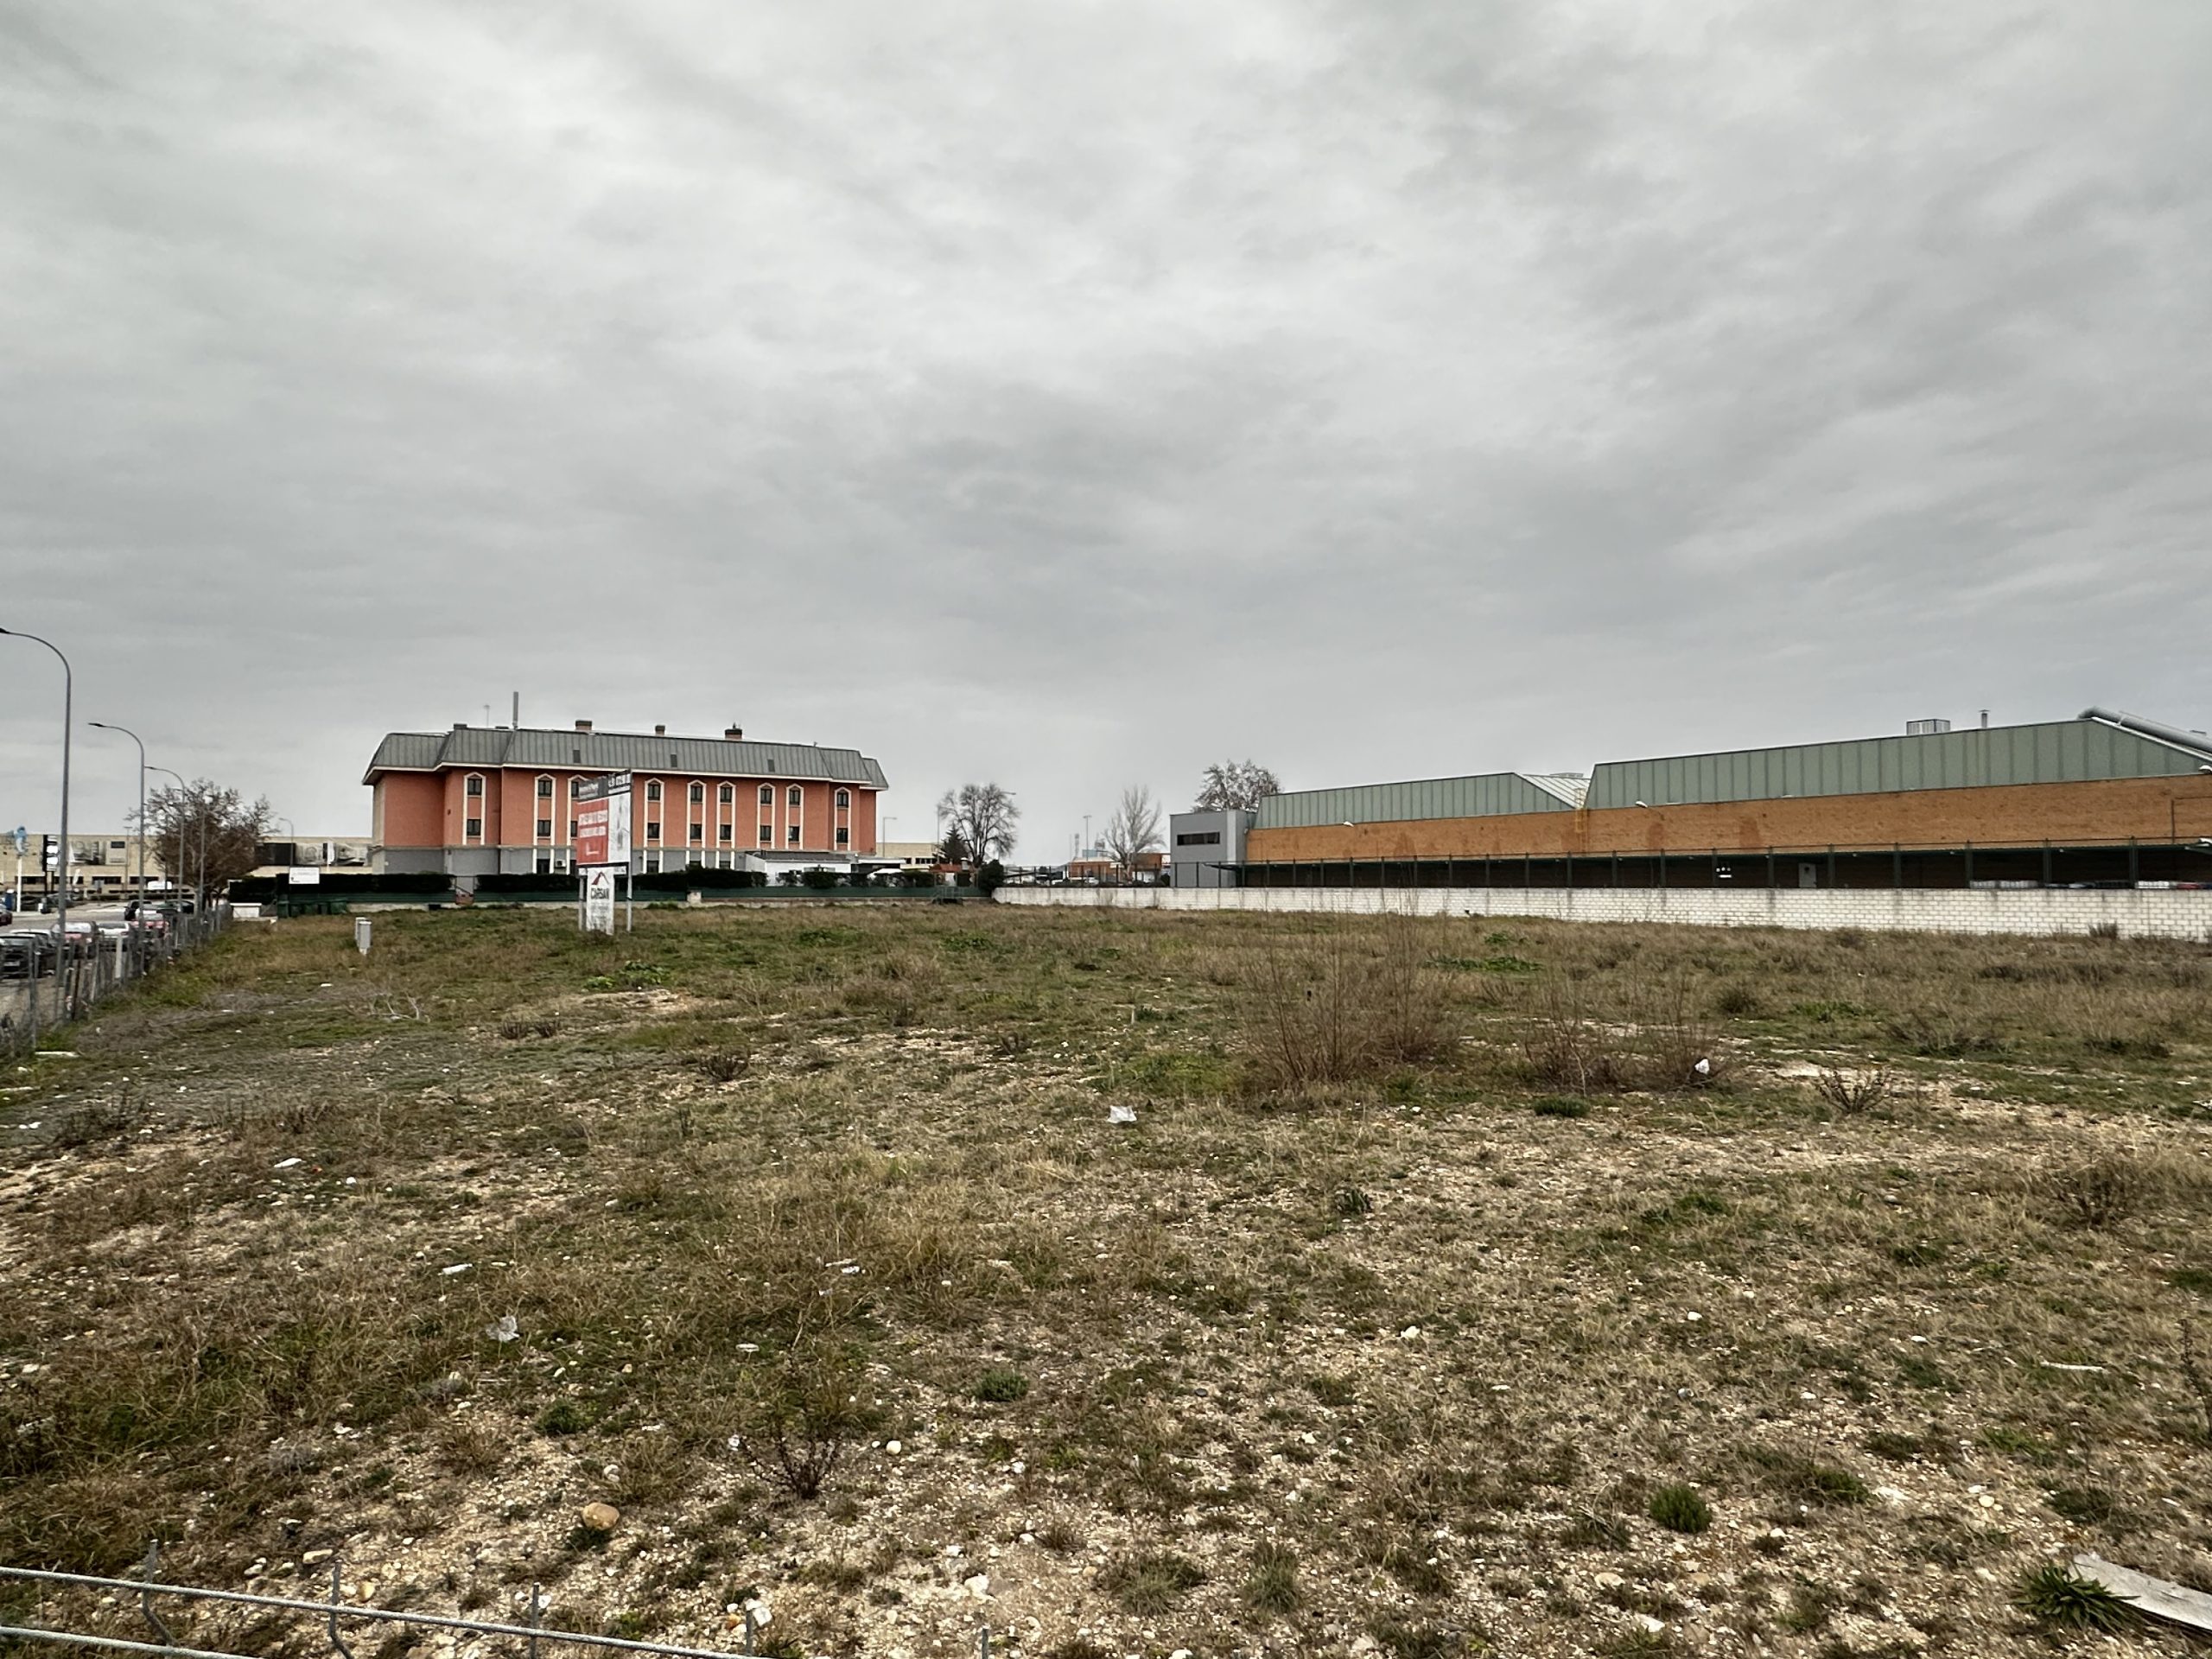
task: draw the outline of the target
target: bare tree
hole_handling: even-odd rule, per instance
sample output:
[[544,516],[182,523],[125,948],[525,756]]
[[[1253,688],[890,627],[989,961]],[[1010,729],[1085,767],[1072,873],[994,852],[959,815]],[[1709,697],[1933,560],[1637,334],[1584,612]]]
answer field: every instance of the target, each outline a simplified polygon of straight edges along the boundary
[[1020,813],[1011,793],[995,783],[969,784],[945,793],[938,810],[947,823],[947,845],[956,835],[969,861],[979,862],[1010,855],[1014,849]]
[[166,786],[148,797],[145,829],[175,883],[190,882],[204,902],[209,893],[250,873],[259,863],[259,848],[273,824],[273,814],[265,797],[247,803],[237,789],[220,787],[202,778],[182,786]]
[[1271,770],[1249,760],[1242,761],[1231,760],[1206,766],[1203,775],[1205,780],[1193,809],[1200,811],[1251,810],[1264,798],[1281,792],[1280,782]]
[[1115,864],[1121,868],[1125,877],[1134,878],[1137,859],[1142,854],[1159,849],[1163,846],[1160,809],[1147,786],[1132,785],[1123,788],[1117,808],[1107,822],[1102,833],[1102,844]]

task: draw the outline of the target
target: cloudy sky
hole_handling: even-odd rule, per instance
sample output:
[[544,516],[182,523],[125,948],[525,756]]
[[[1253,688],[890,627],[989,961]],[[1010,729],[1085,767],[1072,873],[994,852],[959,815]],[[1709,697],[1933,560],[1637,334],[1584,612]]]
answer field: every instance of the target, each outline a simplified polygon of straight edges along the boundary
[[[366,833],[362,766],[381,732],[504,718],[516,690],[527,723],[718,731],[860,747],[887,767],[895,835],[923,834],[947,784],[995,778],[1025,805],[1025,856],[1053,857],[1131,781],[1181,804],[1207,759],[1251,754],[1305,786],[1887,732],[1915,716],[2059,718],[2094,701],[2211,724],[2212,5],[2157,3],[1459,3],[1212,0],[1207,4],[251,4],[213,0],[13,0],[0,24],[0,617],[72,652],[79,716],[137,727],[160,763],[262,791],[304,832]],[[0,817],[36,828],[54,818],[59,671],[37,647],[0,639]],[[116,824],[136,786],[129,744],[80,728],[76,822]]]

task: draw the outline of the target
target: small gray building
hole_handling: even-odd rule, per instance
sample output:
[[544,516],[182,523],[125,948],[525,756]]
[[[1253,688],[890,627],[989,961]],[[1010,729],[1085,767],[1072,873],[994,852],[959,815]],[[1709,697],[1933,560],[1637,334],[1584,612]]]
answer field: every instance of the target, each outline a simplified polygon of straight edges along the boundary
[[1176,887],[1233,887],[1240,885],[1237,868],[1244,861],[1246,832],[1253,822],[1254,813],[1243,810],[1183,812],[1170,817],[1169,884]]

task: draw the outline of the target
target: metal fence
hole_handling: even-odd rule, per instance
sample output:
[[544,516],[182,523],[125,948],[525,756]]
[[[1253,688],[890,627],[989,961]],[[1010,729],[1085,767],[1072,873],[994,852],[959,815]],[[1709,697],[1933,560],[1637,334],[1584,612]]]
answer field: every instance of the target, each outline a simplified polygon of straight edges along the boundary
[[41,1036],[83,1018],[107,996],[216,937],[230,925],[229,906],[219,906],[208,910],[168,918],[162,928],[130,924],[79,931],[73,925],[66,940],[51,926],[22,924],[0,933],[0,1055],[35,1052]]
[[[358,1659],[349,1638],[381,1629],[439,1630],[494,1640],[497,1649],[526,1659],[540,1659],[541,1646],[558,1643],[664,1659],[731,1659],[731,1653],[545,1627],[542,1586],[530,1586],[526,1623],[519,1624],[351,1604],[344,1600],[342,1566],[334,1557],[329,1564],[330,1592],[327,1601],[162,1583],[158,1545],[150,1545],[138,1578],[119,1579],[14,1567],[0,1567],[0,1588],[13,1582],[34,1588],[40,1599],[35,1623],[19,1615],[0,1625],[0,1653],[29,1652],[34,1644],[168,1656],[174,1659],[252,1659],[229,1648],[195,1645],[204,1640],[296,1650],[297,1644],[281,1638],[312,1630],[335,1659]],[[247,1617],[237,1629],[215,1628],[204,1637],[193,1630],[181,1637],[175,1625],[205,1608],[216,1613],[236,1608]],[[105,1606],[95,1611],[85,1597],[73,1599],[66,1622],[48,1623],[43,1600],[48,1591],[94,1592]],[[742,1655],[754,1653],[760,1625],[750,1604],[741,1613]],[[133,1604],[144,1632],[132,1636],[89,1626],[131,1618],[123,1609]],[[183,1601],[184,1609],[156,1607],[157,1597]]]

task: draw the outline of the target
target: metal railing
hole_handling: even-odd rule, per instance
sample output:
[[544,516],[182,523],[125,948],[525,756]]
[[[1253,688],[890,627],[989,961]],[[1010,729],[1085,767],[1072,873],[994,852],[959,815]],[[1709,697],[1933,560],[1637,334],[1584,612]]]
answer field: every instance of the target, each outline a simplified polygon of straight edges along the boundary
[[169,918],[162,931],[130,923],[116,932],[72,931],[66,938],[38,917],[22,918],[0,933],[0,1053],[35,1052],[41,1036],[86,1017],[103,999],[223,932],[230,923],[227,906]]
[[[655,1659],[733,1659],[729,1651],[699,1649],[545,1627],[542,1622],[545,1608],[541,1584],[531,1583],[526,1624],[518,1624],[448,1615],[349,1605],[342,1599],[342,1564],[332,1558],[328,1600],[315,1600],[161,1582],[159,1544],[152,1544],[137,1579],[121,1579],[0,1565],[0,1583],[10,1581],[99,1591],[118,1599],[134,1597],[151,1641],[38,1624],[0,1624],[0,1649],[14,1641],[168,1656],[172,1659],[253,1659],[253,1656],[182,1643],[154,1601],[159,1596],[304,1616],[320,1626],[334,1659],[357,1659],[340,1621],[459,1631],[474,1636],[514,1638],[527,1659],[538,1659],[541,1643],[569,1643],[617,1653],[653,1656]],[[741,1654],[753,1655],[761,1625],[749,1604],[743,1610]]]

